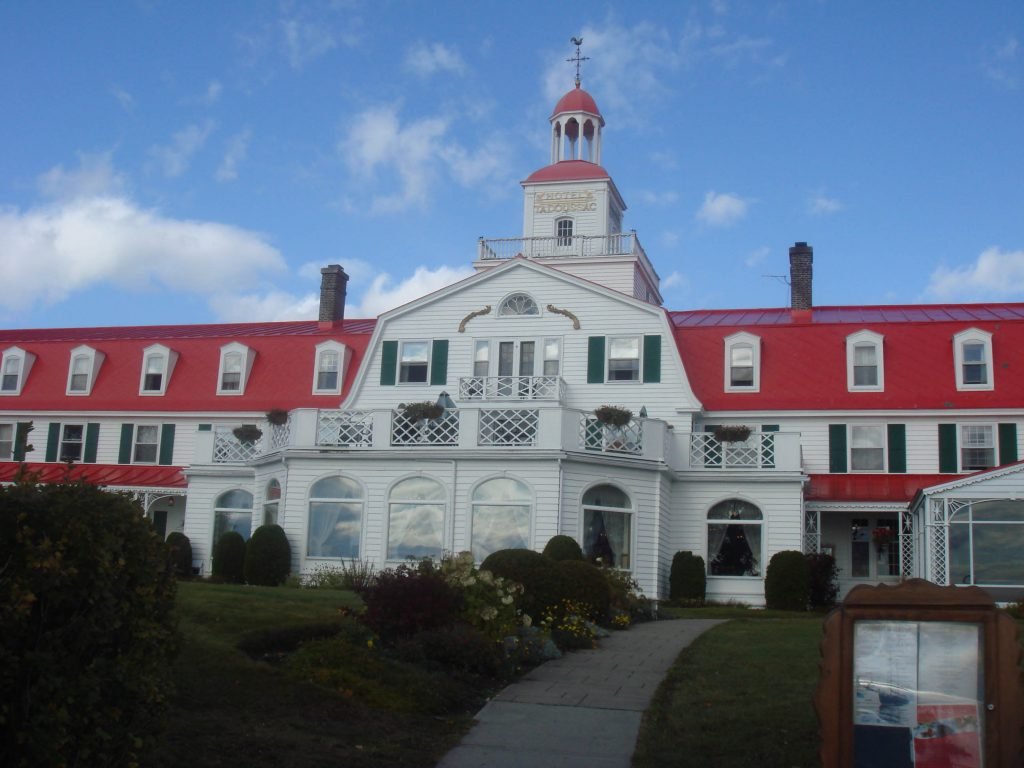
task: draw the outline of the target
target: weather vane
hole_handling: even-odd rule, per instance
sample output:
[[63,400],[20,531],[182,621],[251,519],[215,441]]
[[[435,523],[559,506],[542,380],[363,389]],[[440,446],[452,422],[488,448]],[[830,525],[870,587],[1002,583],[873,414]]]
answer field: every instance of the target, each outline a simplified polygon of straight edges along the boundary
[[569,40],[576,46],[576,55],[566,60],[568,62],[575,62],[576,66],[575,84],[578,89],[581,85],[580,74],[580,68],[581,62],[589,60],[589,57],[581,57],[580,46],[582,45],[583,41],[582,37],[573,37]]

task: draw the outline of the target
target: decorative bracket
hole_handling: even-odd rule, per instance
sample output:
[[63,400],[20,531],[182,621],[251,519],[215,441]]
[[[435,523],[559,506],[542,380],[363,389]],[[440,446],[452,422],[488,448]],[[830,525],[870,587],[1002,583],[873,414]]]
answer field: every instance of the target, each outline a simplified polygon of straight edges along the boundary
[[549,312],[565,316],[572,321],[574,330],[579,330],[581,326],[577,316],[565,309],[561,309],[556,307],[549,303],[546,308]]
[[487,305],[482,309],[471,312],[464,318],[463,318],[458,327],[458,333],[464,333],[467,324],[471,320],[477,317],[489,314],[492,308],[491,305]]

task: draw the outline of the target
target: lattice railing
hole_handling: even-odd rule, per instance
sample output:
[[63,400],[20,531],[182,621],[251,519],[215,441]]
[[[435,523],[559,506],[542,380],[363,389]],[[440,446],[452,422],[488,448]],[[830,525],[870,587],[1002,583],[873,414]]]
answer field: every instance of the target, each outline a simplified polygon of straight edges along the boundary
[[392,410],[391,443],[394,446],[425,445],[430,446],[457,446],[459,441],[459,414],[457,410],[448,409],[442,416],[435,419],[424,419],[414,421],[404,416],[401,410]]
[[928,544],[931,557],[929,580],[941,585],[946,585],[948,581],[947,546],[947,537],[948,529],[944,504],[942,499],[935,499],[930,501],[930,508],[927,512],[928,518]]
[[805,510],[804,523],[804,533],[803,537],[804,543],[804,554],[820,553],[821,541],[820,510]]
[[234,434],[232,426],[216,425],[214,429],[213,463],[244,463],[253,459],[260,451],[261,444],[266,437],[256,442],[241,442]]
[[268,431],[264,433],[262,448],[267,451],[272,451],[284,449],[290,444],[291,430],[291,417],[283,424],[268,424]]
[[506,259],[518,256],[534,257],[611,255],[628,254],[637,255],[645,253],[634,232],[623,232],[609,235],[560,237],[555,236],[519,238],[483,239],[478,240],[478,259]]
[[912,512],[908,509],[901,512],[900,521],[899,549],[900,555],[900,575],[906,579],[917,575],[916,571],[915,558],[914,520]]
[[373,412],[363,411],[319,410],[317,416],[317,423],[316,444],[320,446],[331,446],[361,448],[367,448],[372,446],[373,431]]
[[624,426],[616,426],[602,423],[595,417],[583,414],[580,421],[580,436],[583,447],[587,450],[616,453],[640,454],[643,449],[643,437],[642,420],[632,420]]
[[715,468],[776,468],[776,432],[765,432],[753,433],[744,441],[723,442],[716,439],[713,433],[693,433],[690,437],[690,465],[694,467]]
[[501,409],[499,410],[480,410],[478,437],[479,445],[531,446],[536,444],[539,418],[538,410],[520,409]]
[[564,394],[564,381],[558,376],[481,376],[459,378],[459,400],[511,400],[534,401],[543,400],[560,401]]

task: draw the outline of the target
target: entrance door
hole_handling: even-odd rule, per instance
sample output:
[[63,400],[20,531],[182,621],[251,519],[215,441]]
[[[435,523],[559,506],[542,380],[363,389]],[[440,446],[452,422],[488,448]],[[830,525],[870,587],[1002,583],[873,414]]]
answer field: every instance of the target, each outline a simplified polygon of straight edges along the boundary
[[167,511],[161,509],[153,511],[153,524],[156,531],[161,539],[166,538]]
[[529,400],[535,361],[535,341],[500,341],[498,347],[498,393],[500,397],[509,397]]

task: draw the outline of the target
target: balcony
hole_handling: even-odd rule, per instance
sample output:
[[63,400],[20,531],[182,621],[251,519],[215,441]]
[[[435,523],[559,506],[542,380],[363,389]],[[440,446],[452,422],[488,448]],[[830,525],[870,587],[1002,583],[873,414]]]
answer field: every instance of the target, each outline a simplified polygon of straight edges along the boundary
[[565,392],[565,381],[558,376],[476,376],[459,378],[459,399],[469,401],[507,400],[520,401],[550,401],[561,402]]
[[559,237],[541,237],[486,239],[481,238],[478,242],[478,260],[509,259],[520,255],[529,258],[587,257],[609,255],[630,255],[647,260],[647,256],[634,231],[610,235]]
[[688,463],[690,469],[731,470],[759,470],[800,471],[800,433],[762,432],[752,433],[745,441],[721,442],[711,433],[692,433],[689,437]]

